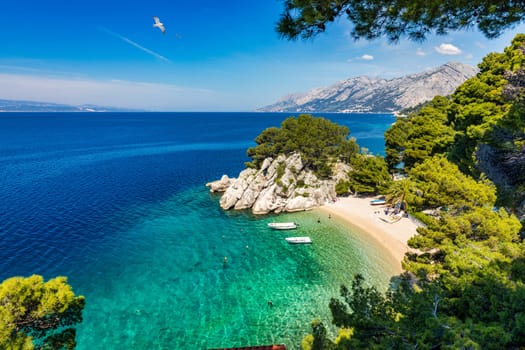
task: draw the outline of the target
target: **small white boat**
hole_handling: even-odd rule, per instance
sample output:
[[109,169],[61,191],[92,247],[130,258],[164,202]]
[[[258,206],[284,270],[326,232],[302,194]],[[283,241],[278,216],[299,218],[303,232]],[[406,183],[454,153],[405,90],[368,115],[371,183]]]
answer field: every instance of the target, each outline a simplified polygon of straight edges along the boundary
[[286,241],[291,244],[311,244],[312,242],[311,238],[306,236],[302,236],[304,237],[289,237],[285,238]]
[[279,223],[268,223],[268,226],[271,228],[275,230],[285,230],[296,229],[298,226],[299,225],[294,222],[283,222]]

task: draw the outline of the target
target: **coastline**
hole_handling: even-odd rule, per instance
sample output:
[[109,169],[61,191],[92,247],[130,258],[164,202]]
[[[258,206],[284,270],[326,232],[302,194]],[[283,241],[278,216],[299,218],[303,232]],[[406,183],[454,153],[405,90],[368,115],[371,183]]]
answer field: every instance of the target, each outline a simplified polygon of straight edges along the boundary
[[407,217],[403,217],[398,221],[391,223],[385,222],[381,218],[387,218],[384,212],[385,206],[371,206],[369,201],[375,197],[344,197],[339,199],[335,202],[326,204],[317,209],[327,214],[342,220],[351,227],[355,227],[374,240],[388,254],[398,263],[396,269],[402,272],[401,262],[406,252],[410,251],[407,242],[410,238],[416,234],[417,225]]

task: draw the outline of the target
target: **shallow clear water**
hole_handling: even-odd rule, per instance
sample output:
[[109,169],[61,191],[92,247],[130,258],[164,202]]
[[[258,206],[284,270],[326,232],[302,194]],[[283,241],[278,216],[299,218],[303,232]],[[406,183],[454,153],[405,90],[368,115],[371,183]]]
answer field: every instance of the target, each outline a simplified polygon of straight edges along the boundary
[[[328,301],[357,272],[364,274],[371,283],[384,288],[395,270],[365,237],[334,220],[323,219],[317,224],[318,212],[305,212],[280,216],[254,216],[246,212],[224,212],[218,205],[219,197],[209,193],[204,184],[225,174],[236,176],[246,160],[245,149],[253,145],[253,139],[266,127],[279,125],[289,114],[250,113],[27,114],[0,114],[0,280],[15,275],[41,274],[48,278],[65,274],[77,294],[84,294],[87,300],[83,323],[77,328],[78,349],[176,349],[284,343],[291,349],[299,349],[302,336],[310,331],[310,321],[317,317],[330,324]],[[348,125],[360,144],[379,154],[383,149],[383,132],[394,121],[391,115],[324,115],[336,122]],[[267,223],[275,220],[294,220],[302,225],[297,231],[289,232],[268,230]],[[310,236],[314,243],[310,245],[288,245],[283,238],[290,234]]]

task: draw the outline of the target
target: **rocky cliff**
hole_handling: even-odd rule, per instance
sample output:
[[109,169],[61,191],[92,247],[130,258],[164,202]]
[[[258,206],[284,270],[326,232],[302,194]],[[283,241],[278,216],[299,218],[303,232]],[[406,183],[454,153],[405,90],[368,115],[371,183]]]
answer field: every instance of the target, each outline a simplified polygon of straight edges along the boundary
[[430,100],[437,95],[446,96],[452,94],[456,88],[469,78],[474,76],[477,72],[476,68],[457,62],[450,62],[442,66],[419,73],[392,79],[371,78],[364,76],[356,77],[340,81],[328,87],[317,88],[305,93],[298,93],[285,96],[274,104],[258,109],[259,111],[276,112],[392,112],[415,106]]
[[334,170],[334,176],[327,180],[322,180],[305,168],[299,154],[295,153],[288,156],[281,155],[274,159],[268,157],[258,170],[250,168],[243,170],[237,178],[229,178],[226,174],[219,180],[206,184],[212,192],[224,192],[220,200],[221,207],[226,210],[232,209],[241,210],[250,208],[254,214],[261,214],[302,211],[317,207],[336,198],[335,185],[339,180],[346,177],[349,169],[347,165],[337,164]]

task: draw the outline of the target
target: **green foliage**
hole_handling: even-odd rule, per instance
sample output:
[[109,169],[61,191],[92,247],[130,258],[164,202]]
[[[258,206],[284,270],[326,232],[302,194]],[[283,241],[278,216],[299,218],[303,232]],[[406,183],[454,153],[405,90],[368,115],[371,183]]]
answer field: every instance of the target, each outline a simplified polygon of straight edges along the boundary
[[49,349],[72,349],[76,346],[74,325],[82,321],[81,313],[85,304],[84,296],[75,296],[65,277],[58,277],[45,282],[41,276],[35,275],[27,278],[15,277],[6,280],[0,284],[0,349],[32,349],[36,348]]
[[312,170],[321,177],[327,177],[331,175],[331,165],[338,160],[349,160],[357,153],[358,147],[354,139],[348,139],[349,131],[347,127],[338,125],[321,117],[315,117],[303,113],[296,118],[290,117],[283,121],[280,128],[272,127],[264,130],[255,140],[257,146],[247,149],[247,155],[252,159],[251,166],[258,168],[264,159],[269,157],[274,158],[282,154],[286,155],[298,151],[305,167]]
[[388,170],[388,168],[384,158],[377,156],[357,155],[351,162],[352,169],[349,173],[349,179],[348,186],[353,192],[362,193],[377,193],[386,189],[392,180]]
[[314,338],[312,334],[307,334],[302,340],[301,344],[301,348],[304,350],[311,350],[313,344]]
[[344,196],[349,194],[350,190],[350,183],[346,181],[342,181],[342,180],[338,182],[335,187],[336,194],[339,196]]
[[365,287],[362,275],[355,275],[350,289],[341,286],[341,299],[331,299],[330,306],[334,325],[354,330],[352,336],[338,339],[337,349],[391,349],[436,348],[445,347],[455,333],[445,331],[454,323],[462,327],[462,323],[453,318],[439,315],[439,306],[442,297],[440,287],[434,284],[428,284],[425,289],[419,290],[412,287],[413,283],[408,275],[402,276],[398,279],[396,286],[384,295],[379,292],[375,287]]
[[279,181],[281,179],[285,172],[286,168],[286,164],[283,162],[282,162],[278,164],[276,171],[276,181]]
[[419,114],[411,119],[411,125],[410,132],[407,137],[407,142],[405,147],[403,161],[408,169],[433,155],[443,153],[454,143],[455,132],[447,123],[449,101],[441,97],[435,97],[432,104],[422,109]]
[[492,53],[486,56],[479,65],[480,72],[460,86],[450,98],[437,97],[407,118],[400,118],[385,134],[387,162],[391,170],[402,164],[407,171],[435,155],[442,154],[458,166],[461,171],[477,179],[484,174],[494,181],[498,189],[499,203],[516,209],[525,198],[525,156],[525,71],[524,67],[525,61],[525,35],[521,34],[515,37],[511,45],[502,53]]
[[372,332],[380,332],[383,327],[383,323],[393,317],[384,297],[379,293],[375,287],[364,287],[364,278],[360,275],[356,275],[353,280],[351,290],[342,285],[341,290],[341,296],[345,302],[332,298],[330,302],[330,308],[332,312],[333,322],[337,327],[352,327],[357,330],[360,329],[366,329]]
[[408,179],[404,179],[396,181],[392,181],[386,191],[386,201],[393,206],[399,205],[400,208],[404,210],[409,211],[410,204],[415,202],[414,198],[415,196],[414,192],[417,190],[414,186],[416,186]]
[[458,88],[453,97],[455,107],[450,115],[450,120],[455,126],[458,133],[454,147],[450,151],[449,158],[460,166],[461,170],[476,177],[486,166],[478,161],[478,152],[482,146],[489,146],[483,149],[492,149],[492,159],[487,160],[495,164],[504,164],[503,160],[524,149],[518,144],[523,138],[525,130],[521,121],[523,114],[520,107],[519,90],[517,95],[513,96],[504,93],[510,86],[506,78],[517,76],[514,72],[519,70],[525,62],[523,51],[525,40],[525,35],[517,35],[510,46],[505,49],[504,53],[494,53],[487,55],[479,66],[481,71],[477,76]]
[[334,345],[332,341],[327,338],[327,333],[326,328],[322,322],[318,320],[314,320],[312,323],[313,339],[311,350],[324,350],[333,349]]
[[[525,347],[525,245],[521,222],[503,208],[495,210],[495,202],[504,203],[515,209],[525,198],[525,35],[518,35],[503,54],[489,54],[480,65],[480,73],[457,89],[450,99],[437,98],[406,119],[399,119],[386,134],[388,166],[392,169],[404,163],[409,178],[391,183],[385,193],[390,203],[402,203],[425,224],[408,242],[413,251],[405,256],[403,266],[406,272],[395,281],[384,295],[372,287],[365,287],[362,277],[355,277],[351,289],[341,288],[341,299],[332,299],[330,306],[334,325],[353,330],[353,334],[334,343],[338,349],[516,349]],[[361,154],[351,162],[364,176],[351,179],[362,187],[371,177],[364,169],[372,168]],[[431,210],[426,216],[421,210]],[[497,181],[495,186],[489,179]]]
[[434,155],[442,153],[448,150],[454,142],[455,132],[448,122],[448,116],[450,105],[449,100],[443,97],[438,96],[419,110],[418,114],[412,115],[408,118],[399,118],[396,122],[385,134],[387,161],[390,169],[393,170],[403,161],[405,168],[409,169],[417,164]]
[[277,31],[284,37],[290,39],[302,38],[307,39],[315,36],[325,31],[328,24],[334,21],[339,17],[344,17],[353,24],[350,34],[354,39],[365,39],[369,40],[385,36],[392,42],[397,42],[403,36],[415,41],[423,40],[431,33],[442,35],[450,31],[464,30],[476,27],[490,39],[499,36],[503,31],[520,23],[525,15],[525,10],[520,2],[510,2],[501,0],[488,2],[460,2],[424,1],[344,0],[315,1],[311,0],[284,0],[284,10],[277,25]]
[[[411,271],[420,273],[423,268],[427,275],[441,274],[445,271],[452,272],[454,276],[459,275],[464,279],[472,271],[483,269],[485,265],[491,264],[496,260],[510,264],[510,260],[520,257],[519,236],[520,224],[516,217],[508,215],[504,210],[496,211],[486,207],[480,207],[454,216],[443,213],[438,220],[427,220],[427,226],[418,229],[418,234],[409,241],[409,245],[422,251],[438,251],[433,255],[412,256],[405,260],[405,267]],[[511,264],[505,268],[510,269]],[[423,267],[420,263],[427,265]]]
[[406,148],[408,136],[411,131],[412,127],[407,118],[397,118],[396,122],[386,131],[384,135],[385,139],[385,145],[386,161],[389,169],[394,170],[399,164],[403,162],[403,157],[405,148]]
[[352,328],[340,328],[338,334],[337,338],[335,340],[335,344],[338,345],[342,345],[350,340],[354,333]]
[[347,142],[344,142],[340,144],[339,149],[339,160],[344,163],[350,163],[353,158],[359,153],[359,146],[356,141],[355,138],[351,137]]
[[442,156],[435,156],[426,160],[412,169],[409,173],[409,177],[414,187],[420,195],[411,197],[412,204],[415,205],[418,211],[425,209],[432,208],[446,207],[450,210],[460,211],[475,207],[484,206],[493,207],[496,200],[495,187],[487,182],[479,182],[463,174],[457,166],[447,160]]
[[[346,331],[351,330],[346,336],[337,338],[336,342],[327,339],[322,323],[315,321],[314,333],[308,337],[308,347],[316,341],[319,345],[316,349],[437,349],[456,349],[460,348],[477,349],[495,349],[516,348],[523,343],[520,337],[524,334],[517,324],[522,325],[523,306],[517,304],[525,297],[523,288],[517,293],[495,281],[480,279],[463,291],[466,295],[459,300],[450,296],[450,292],[440,283],[418,283],[408,274],[400,275],[387,293],[382,295],[375,287],[365,287],[363,276],[355,275],[350,289],[341,286],[341,299],[332,298],[330,305],[334,324]],[[468,309],[468,315],[461,312]],[[460,303],[472,304],[466,306]]]

